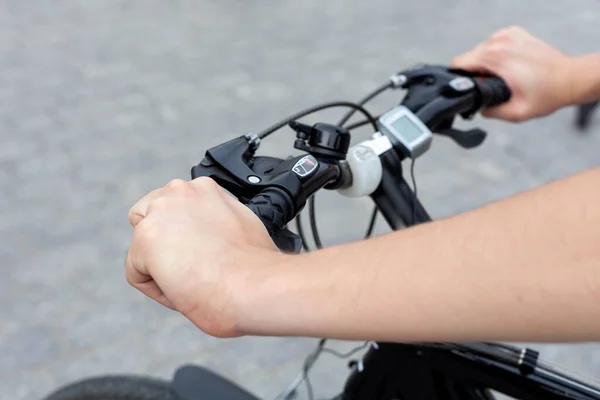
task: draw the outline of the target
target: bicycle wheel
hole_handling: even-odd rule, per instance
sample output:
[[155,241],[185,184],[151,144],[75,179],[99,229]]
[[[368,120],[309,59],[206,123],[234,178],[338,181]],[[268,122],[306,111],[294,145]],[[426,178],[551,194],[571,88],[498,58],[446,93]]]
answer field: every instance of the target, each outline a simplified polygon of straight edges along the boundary
[[143,377],[127,376],[106,376],[104,377],[92,378],[83,380],[70,384],[59,389],[45,398],[44,400],[180,400],[172,389],[169,382],[161,380]]

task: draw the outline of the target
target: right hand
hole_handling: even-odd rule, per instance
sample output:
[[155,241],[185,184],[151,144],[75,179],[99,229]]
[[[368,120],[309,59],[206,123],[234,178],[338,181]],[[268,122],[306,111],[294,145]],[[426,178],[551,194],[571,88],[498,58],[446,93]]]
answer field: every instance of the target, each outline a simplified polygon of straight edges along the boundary
[[511,100],[505,104],[482,111],[483,116],[517,122],[548,115],[560,108],[574,103],[574,96],[572,87],[573,73],[573,58],[566,55],[519,27],[511,27],[499,31],[470,51],[454,59],[452,66],[470,71],[496,75],[504,79],[512,91]]
[[271,276],[264,270],[276,269],[278,261],[287,256],[278,252],[262,223],[251,210],[228,194],[210,178],[203,177],[190,181],[174,180],[169,184],[146,195],[130,209],[128,217],[134,231],[126,262],[126,276],[129,283],[144,294],[165,306],[180,312],[206,333],[220,337],[230,337],[246,334],[243,321],[249,320],[255,311],[248,308],[247,297],[256,295],[253,283],[261,280],[255,276]]

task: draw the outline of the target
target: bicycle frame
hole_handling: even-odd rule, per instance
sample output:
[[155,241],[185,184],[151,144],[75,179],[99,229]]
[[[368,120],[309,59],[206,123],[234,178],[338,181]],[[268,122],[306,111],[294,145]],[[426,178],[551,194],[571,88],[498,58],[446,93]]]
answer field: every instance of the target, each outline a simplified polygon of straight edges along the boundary
[[463,399],[468,400],[484,400],[495,399],[489,390],[494,390],[519,399],[599,399],[599,393],[597,389],[563,376],[546,374],[523,374],[517,368],[492,358],[474,356],[467,348],[461,353],[449,345],[437,347],[429,345],[383,343],[367,353],[362,362],[362,372],[354,371],[347,382],[342,399],[347,400],[401,399],[406,400],[420,399],[443,400]]

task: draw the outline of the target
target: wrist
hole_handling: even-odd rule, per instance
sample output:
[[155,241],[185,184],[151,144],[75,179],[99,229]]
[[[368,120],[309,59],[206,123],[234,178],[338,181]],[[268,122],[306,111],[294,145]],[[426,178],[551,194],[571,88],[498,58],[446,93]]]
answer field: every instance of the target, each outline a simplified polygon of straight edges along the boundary
[[586,54],[586,55],[571,57],[570,62],[568,83],[569,82],[570,97],[568,105],[576,105],[594,101],[600,99],[600,54]]
[[238,291],[236,303],[238,328],[240,333],[244,335],[275,336],[297,336],[316,337],[321,335],[330,328],[329,324],[336,316],[343,312],[335,300],[335,294],[339,291],[340,279],[344,280],[344,286],[354,286],[351,282],[355,281],[346,270],[342,275],[339,268],[327,256],[326,250],[296,255],[278,254],[265,261],[263,266],[248,273],[244,283],[245,287]]
[[272,336],[277,335],[276,330],[277,319],[276,315],[285,314],[281,309],[285,307],[282,303],[283,298],[290,284],[295,279],[289,275],[294,270],[295,258],[303,256],[297,255],[292,255],[276,252],[270,252],[261,257],[255,258],[256,262],[252,262],[244,272],[232,279],[233,305],[236,327],[240,335],[255,335]]

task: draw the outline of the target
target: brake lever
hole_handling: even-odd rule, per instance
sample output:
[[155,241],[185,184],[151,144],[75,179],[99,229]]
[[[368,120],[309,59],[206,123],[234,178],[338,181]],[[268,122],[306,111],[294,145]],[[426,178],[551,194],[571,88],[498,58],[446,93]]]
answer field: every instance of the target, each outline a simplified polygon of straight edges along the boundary
[[[450,98],[455,98],[466,95],[475,90],[477,85],[475,80],[476,74],[465,70],[438,65],[423,64],[415,66],[400,73],[394,76],[394,81],[402,82],[396,86],[408,90],[401,103],[415,113],[428,104],[441,97]],[[472,110],[461,114],[465,119],[469,119],[476,110]]]
[[[337,183],[340,173],[337,162],[345,157],[350,141],[350,134],[342,128],[327,124],[317,124],[310,126],[294,122],[289,125],[298,133],[294,147],[310,153],[283,160],[266,156],[254,157],[261,141],[254,135],[240,136],[206,151],[204,159],[191,170],[192,180],[202,176],[210,177],[246,205],[255,200],[264,190],[277,189],[290,201],[285,220],[280,221],[276,228],[269,231],[270,236],[280,250],[291,253],[300,252],[302,245],[301,238],[287,229],[286,224],[300,212],[306,203],[307,198],[320,188]],[[269,220],[273,209],[268,205],[257,211],[264,214],[265,221]]]
[[260,181],[260,177],[254,178],[255,174],[248,166],[247,163],[253,156],[258,146],[259,142],[246,136],[240,136],[217,146],[206,151],[205,156],[198,165],[191,168],[191,178],[208,177],[214,180],[222,187],[228,191],[242,202],[246,202],[257,193],[261,190],[251,184]]
[[291,172],[295,164],[302,156],[291,158],[286,160],[270,157],[254,157],[259,145],[259,139],[252,135],[247,135],[235,138],[222,144],[207,150],[205,156],[199,164],[193,167],[191,171],[192,179],[202,176],[210,177],[242,202],[246,203],[263,190],[269,187],[277,187],[286,191],[294,201],[294,209],[299,210],[304,206],[306,199],[301,179]]
[[455,141],[457,144],[466,149],[474,148],[482,144],[485,139],[487,135],[487,132],[480,128],[476,128],[464,131],[462,130],[451,128],[446,128],[448,129],[439,130],[434,133],[448,137]]
[[279,249],[283,252],[293,254],[297,254],[301,252],[302,248],[302,240],[300,236],[292,232],[288,228],[284,228],[276,232],[271,236],[273,241]]
[[[437,65],[418,65],[395,76],[397,82],[402,82],[401,87],[408,90],[401,104],[416,114],[421,110],[440,98],[454,100],[458,103],[463,99],[473,98],[480,102],[485,95],[491,95],[487,92],[482,93],[483,88],[478,79],[483,76],[481,74],[457,68]],[[487,135],[486,131],[477,128],[464,131],[453,128],[454,116],[435,123],[433,132],[450,138],[463,148],[468,149],[476,147],[482,144]],[[473,107],[456,114],[467,120],[471,120],[479,109],[475,104]]]

